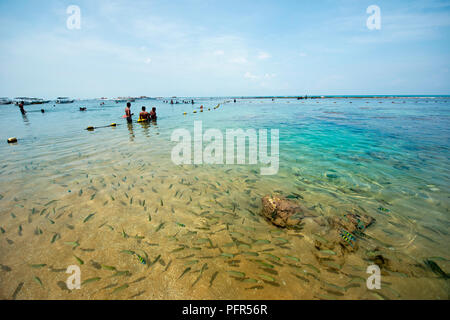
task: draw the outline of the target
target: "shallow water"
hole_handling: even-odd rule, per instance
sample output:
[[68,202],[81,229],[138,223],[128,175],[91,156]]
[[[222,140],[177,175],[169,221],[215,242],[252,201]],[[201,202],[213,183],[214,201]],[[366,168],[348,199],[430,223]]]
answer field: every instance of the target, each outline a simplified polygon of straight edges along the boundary
[[[15,106],[0,107],[2,161],[0,167],[0,265],[0,299],[35,299],[448,299],[448,281],[424,264],[424,259],[434,260],[444,272],[450,272],[449,235],[449,179],[450,97],[435,98],[294,100],[290,99],[247,99],[234,103],[224,98],[199,99],[194,106],[184,104],[170,105],[155,100],[132,103],[136,115],[141,105],[157,106],[158,123],[127,125],[122,117],[124,105],[93,100],[64,105],[26,106],[27,116],[22,117]],[[171,160],[171,133],[179,127],[193,132],[193,120],[202,120],[203,129],[252,128],[280,129],[280,168],[277,175],[261,176],[260,165],[174,165]],[[317,240],[327,235],[327,220],[356,210],[375,218],[377,222],[366,231],[366,237],[358,238],[359,249],[323,259],[318,255]],[[278,229],[261,217],[261,198],[267,194],[297,197],[296,201],[309,210],[302,230]],[[390,261],[382,270],[382,289],[368,290],[365,283],[367,267],[373,263],[374,251]],[[91,278],[78,290],[69,291],[65,286],[68,265],[80,265],[82,282]],[[87,131],[86,126],[104,126],[114,122],[120,125]],[[7,144],[5,139],[13,136],[19,139],[18,144]],[[205,105],[205,112],[192,114],[201,104]],[[148,260],[145,265],[139,262],[138,255]],[[78,112],[79,106],[87,106],[87,112]],[[122,250],[130,250],[138,254],[128,255]]]

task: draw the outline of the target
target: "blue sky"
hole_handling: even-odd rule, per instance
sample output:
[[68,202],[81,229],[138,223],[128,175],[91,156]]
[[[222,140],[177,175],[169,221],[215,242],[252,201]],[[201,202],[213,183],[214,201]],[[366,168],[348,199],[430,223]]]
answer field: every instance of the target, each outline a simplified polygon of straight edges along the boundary
[[[395,1],[362,0],[306,1],[223,0],[149,1],[20,1],[0,0],[0,96],[31,96],[51,98],[66,96],[85,98],[147,95],[154,96],[304,95],[331,94],[450,94],[450,1],[425,0]],[[66,26],[68,5],[78,5],[81,10],[81,30],[69,30]],[[367,9],[372,4],[381,8],[381,30],[370,30],[366,27]]]

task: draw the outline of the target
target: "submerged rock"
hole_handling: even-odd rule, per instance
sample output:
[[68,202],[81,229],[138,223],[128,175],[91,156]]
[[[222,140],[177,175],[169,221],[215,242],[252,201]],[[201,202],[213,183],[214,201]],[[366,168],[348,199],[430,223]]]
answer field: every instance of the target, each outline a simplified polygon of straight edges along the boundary
[[273,224],[279,227],[294,227],[300,224],[301,220],[303,216],[304,210],[301,206],[294,202],[285,198],[277,196],[271,196],[267,195],[262,198],[262,212],[263,216],[267,219]]

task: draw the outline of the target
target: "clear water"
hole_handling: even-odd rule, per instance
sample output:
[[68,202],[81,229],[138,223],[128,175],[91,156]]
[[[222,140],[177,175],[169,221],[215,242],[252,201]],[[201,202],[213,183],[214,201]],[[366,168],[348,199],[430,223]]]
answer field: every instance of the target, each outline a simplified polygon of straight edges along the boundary
[[[132,108],[136,115],[142,105],[157,107],[158,123],[127,125],[123,118],[124,104],[92,100],[63,105],[26,106],[27,114],[24,118],[15,106],[1,106],[0,111],[0,150],[2,157],[0,168],[0,225],[4,231],[0,235],[0,299],[346,299],[448,299],[448,282],[424,264],[424,259],[433,259],[444,272],[450,272],[449,239],[450,97],[406,98],[297,100],[293,99],[245,99],[234,103],[225,98],[196,99],[196,105],[179,104],[170,105],[158,100],[134,102]],[[201,120],[205,128],[280,129],[280,170],[276,176],[260,176],[259,165],[173,165],[170,155],[174,144],[169,140],[174,129],[183,128],[193,131],[193,120]],[[327,268],[317,256],[314,239],[327,233],[327,224],[315,223],[356,209],[376,218],[376,223],[367,230],[359,250],[332,259],[339,267]],[[259,216],[261,209],[261,197],[267,194],[289,195],[300,194],[303,199],[297,199],[313,217],[301,231],[278,229]],[[391,262],[388,268],[382,268],[382,288],[376,292],[366,289],[366,267],[371,264],[370,253],[380,251]],[[69,265],[80,265],[82,281],[90,279],[80,290],[68,291],[64,284],[68,276],[65,271]],[[148,259],[146,265],[140,264],[137,255],[126,254],[122,250],[131,250]],[[104,126],[114,122],[119,126],[86,131],[87,126]],[[18,137],[18,144],[6,144],[7,137]],[[205,112],[192,113],[201,104],[205,106]],[[80,106],[87,106],[87,112],[78,111]],[[388,213],[379,211],[380,206],[389,209]],[[70,242],[79,242],[74,248]]]

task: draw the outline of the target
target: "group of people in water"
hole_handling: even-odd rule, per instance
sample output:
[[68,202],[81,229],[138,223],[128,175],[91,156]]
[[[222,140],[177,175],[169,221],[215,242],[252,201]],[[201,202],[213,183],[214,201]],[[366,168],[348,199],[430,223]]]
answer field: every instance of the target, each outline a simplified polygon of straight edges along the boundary
[[[156,111],[156,107],[153,107],[151,111],[149,112],[146,111],[146,107],[142,105],[142,110],[139,114],[139,120],[137,120],[141,122],[146,121],[156,121],[157,119]],[[125,116],[127,120],[128,124],[132,122],[132,117],[135,113],[131,113],[131,103],[127,101],[127,105],[125,109]]]
[[[157,119],[156,111],[156,107],[153,107],[151,111],[149,112],[146,111],[146,107],[142,105],[142,110],[139,114],[139,122],[148,121],[156,121]],[[131,113],[131,103],[127,101],[127,105],[125,109],[125,116],[123,117],[126,117],[128,123],[132,123],[132,117],[135,113]],[[20,112],[25,116],[27,112],[24,108],[24,102],[20,102],[18,105]],[[86,111],[86,107],[80,107],[80,111]],[[41,109],[41,112],[43,113],[46,111],[43,109]]]

